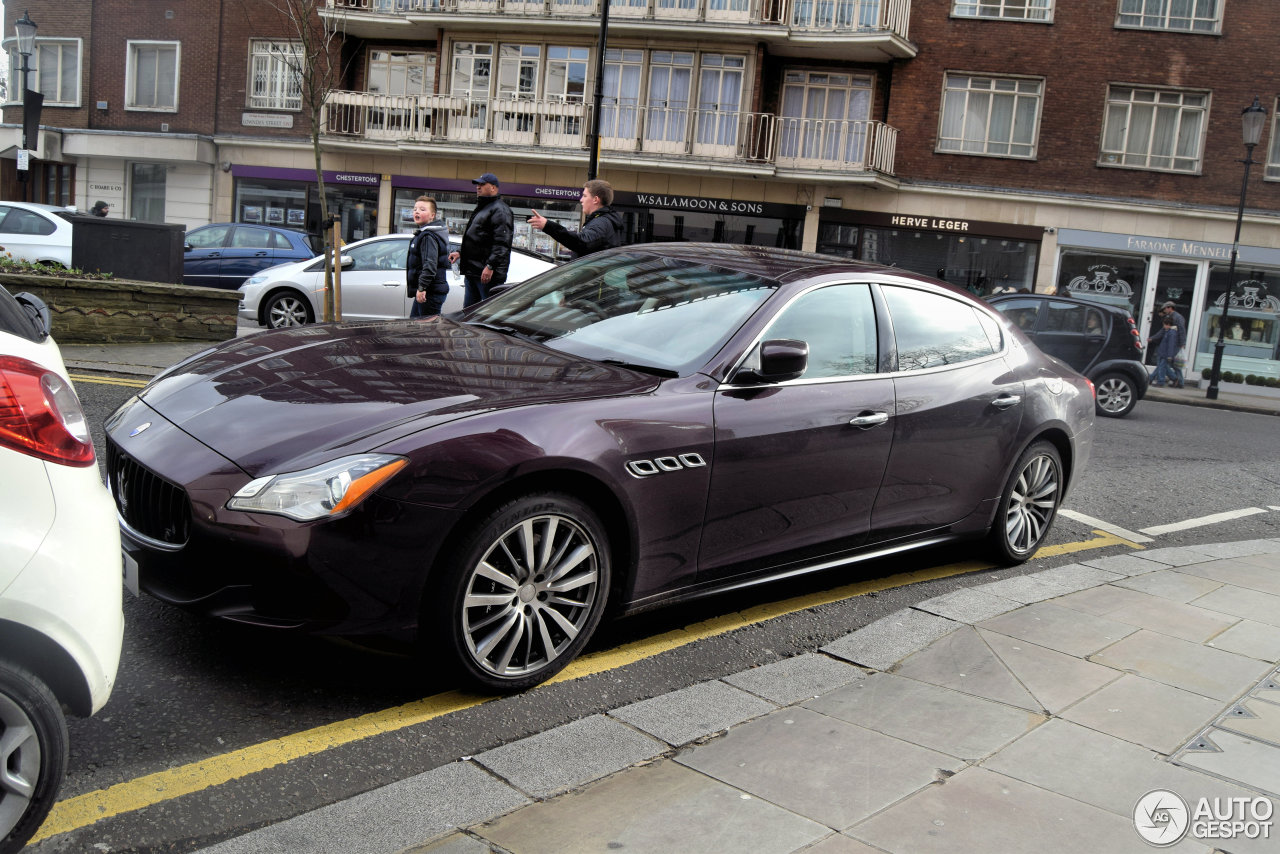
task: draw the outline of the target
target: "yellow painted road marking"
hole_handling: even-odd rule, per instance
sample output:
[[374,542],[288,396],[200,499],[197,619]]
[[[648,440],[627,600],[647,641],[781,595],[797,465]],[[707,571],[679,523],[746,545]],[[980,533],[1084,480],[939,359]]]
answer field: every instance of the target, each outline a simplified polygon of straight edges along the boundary
[[[325,725],[124,782],[58,802],[31,843],[91,825],[103,819],[138,810],[235,780],[294,760],[380,734],[392,732],[488,702],[492,697],[450,691],[392,708]],[[989,564],[972,561],[929,568],[856,583],[727,614],[577,659],[546,684],[568,681],[614,669],[676,648],[780,616],[866,594],[992,568]],[[1105,532],[1094,530],[1095,539],[1039,549],[1035,559],[1116,545],[1139,546]]]
[[75,374],[67,374],[74,383],[85,383],[124,386],[138,388],[144,387],[151,381],[147,379],[140,379],[110,376]]

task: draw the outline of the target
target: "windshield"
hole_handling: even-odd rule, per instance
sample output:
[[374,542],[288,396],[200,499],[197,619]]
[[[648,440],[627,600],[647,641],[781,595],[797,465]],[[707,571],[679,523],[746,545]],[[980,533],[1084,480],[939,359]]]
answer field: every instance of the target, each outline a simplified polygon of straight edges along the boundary
[[774,281],[705,264],[644,254],[610,254],[604,257],[584,259],[549,272],[475,307],[462,318],[464,322],[481,323],[533,339],[553,349],[591,359],[682,374],[698,370],[778,287]]

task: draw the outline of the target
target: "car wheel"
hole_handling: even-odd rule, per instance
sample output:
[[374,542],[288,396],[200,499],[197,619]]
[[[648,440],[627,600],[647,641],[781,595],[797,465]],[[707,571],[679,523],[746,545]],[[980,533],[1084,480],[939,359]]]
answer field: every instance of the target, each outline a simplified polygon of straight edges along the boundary
[[68,737],[66,723],[57,701],[44,683],[23,668],[0,662],[0,854],[19,851],[40,826],[53,805],[62,782],[68,759]]
[[611,575],[608,539],[600,520],[586,504],[566,494],[530,495],[501,506],[477,524],[446,563],[443,595],[427,594],[434,603],[434,635],[459,666],[464,679],[487,690],[519,690],[538,684],[563,669],[582,649],[599,623],[607,602]]
[[1037,441],[1026,449],[1020,457],[1000,498],[997,515],[990,534],[990,545],[994,558],[1003,565],[1014,565],[1024,562],[1034,554],[1047,535],[1063,497],[1064,480],[1061,459],[1055,447],[1047,441]]
[[1122,373],[1106,373],[1096,382],[1096,410],[1099,415],[1109,417],[1123,417],[1132,411],[1138,399],[1138,394],[1133,382]]
[[281,291],[269,297],[263,312],[267,327],[275,329],[299,326],[315,322],[311,306],[305,298],[292,291]]

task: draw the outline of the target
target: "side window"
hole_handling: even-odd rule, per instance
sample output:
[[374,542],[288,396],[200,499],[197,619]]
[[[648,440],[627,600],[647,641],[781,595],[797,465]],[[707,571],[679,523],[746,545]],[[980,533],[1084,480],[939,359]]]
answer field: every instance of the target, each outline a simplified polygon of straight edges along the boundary
[[877,340],[874,308],[868,284],[851,284],[824,287],[804,294],[788,305],[768,329],[765,339],[801,339],[809,345],[809,361],[803,379],[839,377],[877,372]]
[[261,249],[270,248],[272,233],[259,228],[241,226],[236,228],[232,238],[232,247],[237,248]]
[[1103,318],[1100,312],[1094,309],[1088,309],[1086,312],[1085,325],[1085,331],[1086,335],[1105,335],[1105,327]]
[[4,218],[0,231],[17,234],[28,235],[49,235],[55,230],[54,224],[43,217],[30,211],[12,207]]
[[1008,300],[997,303],[993,306],[1008,318],[1025,333],[1029,334],[1033,333],[1036,327],[1037,316],[1042,302],[1038,300]]
[[345,269],[350,272],[404,270],[407,260],[408,240],[387,240],[370,243],[356,248],[346,254],[352,258],[353,264]]
[[974,307],[951,298],[905,287],[883,286],[883,292],[888,306],[897,345],[899,371],[915,370],[956,364],[992,355],[995,351]]
[[1049,302],[1046,308],[1046,315],[1043,328],[1046,332],[1069,333],[1083,333],[1085,328],[1085,319],[1086,309],[1082,306],[1060,302]]
[[277,232],[270,232],[272,239],[273,248],[280,251],[292,251],[293,245],[286,236]]
[[187,235],[185,242],[193,248],[201,249],[218,248],[224,244],[230,226],[216,226],[197,230]]

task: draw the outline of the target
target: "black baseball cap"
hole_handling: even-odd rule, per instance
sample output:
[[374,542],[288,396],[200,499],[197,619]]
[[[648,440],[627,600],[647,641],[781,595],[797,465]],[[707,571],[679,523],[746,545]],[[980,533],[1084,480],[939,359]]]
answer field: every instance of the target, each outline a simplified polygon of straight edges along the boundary
[[496,186],[500,186],[499,180],[495,174],[491,172],[486,172],[477,178],[472,180],[473,185],[479,185],[488,183]]

